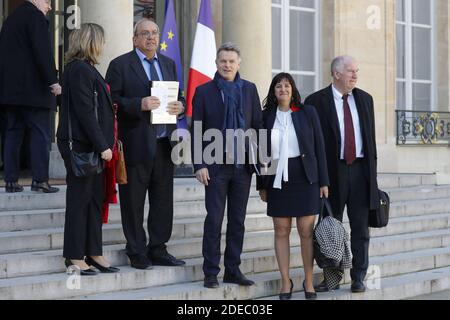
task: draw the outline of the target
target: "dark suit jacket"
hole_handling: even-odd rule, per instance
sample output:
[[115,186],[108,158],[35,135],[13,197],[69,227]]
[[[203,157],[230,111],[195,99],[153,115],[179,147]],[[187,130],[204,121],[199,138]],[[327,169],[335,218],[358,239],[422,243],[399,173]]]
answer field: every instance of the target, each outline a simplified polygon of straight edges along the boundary
[[[59,124],[57,134],[58,141],[66,142],[69,140],[68,127],[68,107],[70,107],[70,115],[72,127],[72,137],[74,141],[74,148],[85,152],[94,150],[100,153],[110,148],[112,151],[114,144],[114,113],[110,96],[104,80],[98,71],[86,61],[76,60],[66,66],[62,81],[63,85],[62,104],[59,115]],[[95,91],[98,95],[98,121],[95,116]]]
[[[197,87],[193,100],[192,129],[192,155],[194,166],[194,171],[196,172],[201,169],[208,168],[210,176],[215,176],[220,166],[216,164],[206,165],[202,156],[201,163],[195,163],[195,148],[199,147],[195,144],[196,140],[202,141],[203,134],[210,129],[215,129],[222,130],[224,122],[224,117],[225,107],[221,91],[213,80],[201,86]],[[243,91],[243,101],[245,121],[245,130],[252,129],[258,130],[262,128],[262,113],[260,101],[256,86],[252,83],[244,80]],[[196,137],[195,126],[196,121],[202,123],[202,137]],[[205,148],[212,142],[203,142],[201,146],[202,155]],[[248,165],[248,170],[252,171],[253,166]],[[254,150],[256,155],[259,150]]]
[[[341,176],[340,178],[338,174],[338,162],[340,161],[341,139],[338,119],[331,84],[330,86],[309,96],[305,101],[306,104],[313,105],[318,112],[322,127],[325,143],[330,181],[330,196],[333,201],[332,193],[339,189]],[[370,194],[370,209],[373,210],[379,207],[379,201],[377,179],[377,154],[375,128],[374,105],[372,96],[368,93],[356,87],[353,92],[358,112],[362,134],[364,153],[364,162],[366,178],[369,184]],[[340,203],[338,207],[342,207]]]
[[25,1],[4,22],[0,35],[0,105],[27,106],[32,106],[46,108],[56,108],[56,99],[51,93],[49,86],[58,82],[54,58],[52,52],[47,18],[32,4]]
[[[324,141],[322,133],[321,127],[317,113],[313,107],[307,105],[299,110],[291,114],[300,149],[302,162],[304,167],[307,178],[310,183],[318,183],[321,187],[329,185],[329,181],[326,160]],[[271,108],[263,111],[263,127],[268,130],[267,141],[267,149],[269,157],[271,152],[271,134],[276,118],[277,108]],[[273,186],[275,175],[268,176],[258,176],[257,181],[257,190],[267,190]]]
[[[126,165],[131,166],[148,163],[154,158],[156,151],[156,131],[150,121],[151,112],[143,112],[141,109],[142,98],[150,96],[151,90],[150,83],[137,53],[134,50],[115,59],[110,64],[106,76],[106,81],[111,87],[111,91],[113,102],[118,104],[119,138],[123,143]],[[159,61],[164,81],[177,81],[176,65],[174,61],[158,52]],[[169,137],[176,128],[176,125],[168,125]],[[184,102],[180,90],[179,101]]]

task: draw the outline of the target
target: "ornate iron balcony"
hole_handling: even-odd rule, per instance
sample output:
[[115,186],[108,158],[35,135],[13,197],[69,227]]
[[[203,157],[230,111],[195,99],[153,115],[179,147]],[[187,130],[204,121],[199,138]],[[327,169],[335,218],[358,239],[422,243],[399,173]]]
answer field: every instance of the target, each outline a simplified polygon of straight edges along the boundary
[[440,145],[445,146],[450,146],[450,112],[415,111],[407,110],[396,110],[397,128],[397,145],[409,145],[427,145],[436,146]]

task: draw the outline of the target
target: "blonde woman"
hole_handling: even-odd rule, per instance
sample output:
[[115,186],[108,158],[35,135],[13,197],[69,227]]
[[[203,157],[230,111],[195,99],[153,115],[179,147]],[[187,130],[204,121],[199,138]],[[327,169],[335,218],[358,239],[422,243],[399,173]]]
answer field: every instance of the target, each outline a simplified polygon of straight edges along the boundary
[[66,259],[65,263],[67,267],[74,266],[81,270],[81,275],[94,275],[98,273],[89,266],[93,266],[101,272],[112,273],[120,270],[112,267],[102,255],[102,206],[104,198],[105,182],[103,172],[85,177],[77,177],[72,169],[70,145],[69,141],[73,140],[72,147],[74,152],[97,152],[104,161],[111,161],[114,142],[114,112],[107,84],[95,67],[98,63],[105,43],[104,31],[102,27],[96,24],[89,23],[81,25],[81,28],[72,32],[69,39],[69,50],[66,56],[66,66],[62,81],[63,91],[62,106],[60,110],[58,133],[57,131],[58,146],[67,170],[67,189],[63,255]]

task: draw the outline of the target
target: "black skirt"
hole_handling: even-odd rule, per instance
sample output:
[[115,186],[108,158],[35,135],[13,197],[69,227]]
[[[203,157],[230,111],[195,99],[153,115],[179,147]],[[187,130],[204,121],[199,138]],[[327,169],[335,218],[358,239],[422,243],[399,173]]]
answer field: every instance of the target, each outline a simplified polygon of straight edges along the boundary
[[311,184],[307,179],[302,161],[300,157],[289,159],[289,182],[282,182],[282,189],[274,189],[272,184],[267,191],[267,215],[271,217],[299,217],[315,215],[319,215],[320,197],[320,188],[318,183]]

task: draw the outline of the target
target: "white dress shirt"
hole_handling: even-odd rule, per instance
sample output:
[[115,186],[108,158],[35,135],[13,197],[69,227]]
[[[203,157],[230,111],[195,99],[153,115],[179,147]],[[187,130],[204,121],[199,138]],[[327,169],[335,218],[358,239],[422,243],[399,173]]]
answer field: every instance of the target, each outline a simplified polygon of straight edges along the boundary
[[289,182],[288,163],[289,158],[295,158],[301,155],[297,137],[293,123],[291,113],[292,115],[292,110],[285,112],[281,111],[277,108],[276,118],[271,135],[271,142],[272,158],[275,160],[279,160],[273,188],[281,189],[281,181]]
[[[352,116],[353,123],[355,136],[356,156],[358,158],[364,158],[362,134],[359,117],[354,97],[352,93],[350,93],[348,99],[350,109]],[[336,89],[334,85],[332,85],[333,94],[339,123],[341,138],[341,148],[340,159],[344,161],[345,137],[344,107],[343,94]]]

